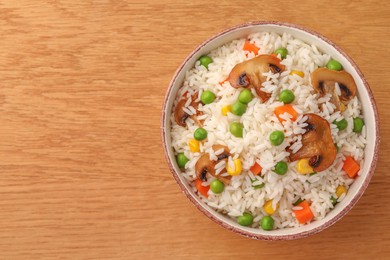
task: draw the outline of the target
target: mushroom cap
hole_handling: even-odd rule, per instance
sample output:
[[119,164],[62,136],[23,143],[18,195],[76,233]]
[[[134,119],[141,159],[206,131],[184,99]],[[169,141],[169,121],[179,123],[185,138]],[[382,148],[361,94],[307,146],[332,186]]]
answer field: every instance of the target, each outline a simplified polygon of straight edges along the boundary
[[[327,93],[338,96],[336,97],[343,101],[348,101],[352,99],[356,95],[357,87],[355,82],[353,78],[349,73],[344,70],[338,71],[334,70],[330,70],[326,68],[317,68],[311,75],[311,82],[315,90],[322,95],[324,95]],[[339,85],[341,94],[340,98],[336,93],[335,90],[335,85],[336,81]]]
[[213,145],[212,148],[215,151],[219,150],[222,148],[224,149],[223,153],[217,156],[219,160],[215,161],[210,160],[210,155],[207,153],[202,154],[200,158],[198,160],[195,166],[195,170],[197,178],[203,181],[207,181],[207,173],[208,173],[221,181],[226,184],[229,184],[232,176],[221,176],[222,174],[226,172],[226,170],[224,170],[217,175],[215,173],[215,166],[219,161],[224,160],[228,161],[227,160],[230,155],[230,153],[227,147],[222,145]]
[[183,127],[187,126],[186,125],[186,118],[191,117],[201,128],[203,125],[202,121],[198,120],[197,116],[204,114],[202,112],[198,110],[199,101],[197,101],[196,102],[198,93],[196,93],[192,95],[192,102],[189,104],[196,110],[196,114],[190,116],[190,115],[183,110],[183,108],[188,99],[187,99],[184,94],[181,99],[176,106],[174,110],[174,117],[177,124]]
[[295,161],[300,159],[309,158],[309,163],[313,168],[315,172],[320,172],[325,170],[330,167],[333,163],[336,157],[337,151],[332,138],[330,126],[328,121],[319,116],[315,114],[309,113],[311,114],[305,114],[308,118],[306,122],[308,125],[305,134],[302,135],[302,148],[298,152],[294,153],[290,153],[290,160]]
[[285,66],[281,64],[281,60],[274,55],[259,55],[259,56],[235,65],[231,71],[229,75],[228,79],[232,87],[237,88],[243,87],[245,88],[250,87],[254,87],[257,94],[264,103],[271,97],[271,93],[268,93],[261,90],[263,81],[266,81],[266,76],[263,76],[263,73],[269,72],[270,70],[274,73],[279,73],[285,70]]

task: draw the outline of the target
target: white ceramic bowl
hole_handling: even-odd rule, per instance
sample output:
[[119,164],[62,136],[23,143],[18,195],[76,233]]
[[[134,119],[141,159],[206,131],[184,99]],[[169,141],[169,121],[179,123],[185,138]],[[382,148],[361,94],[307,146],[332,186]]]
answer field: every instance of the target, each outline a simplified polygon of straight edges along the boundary
[[[175,179],[186,196],[194,205],[208,217],[220,225],[232,231],[251,238],[267,240],[284,240],[300,238],[316,233],[332,225],[346,214],[357,202],[367,187],[374,172],[378,156],[380,138],[379,133],[379,120],[375,102],[371,91],[368,84],[355,63],[348,55],[332,42],[323,36],[317,33],[297,25],[277,22],[252,22],[231,28],[211,37],[196,48],[185,60],[180,66],[173,77],[168,88],[163,108],[162,119],[162,135],[166,158],[170,169]],[[270,231],[265,231],[259,228],[250,228],[241,226],[231,219],[217,212],[200,200],[198,196],[194,193],[185,179],[183,178],[179,168],[176,163],[174,152],[171,145],[171,139],[170,132],[171,124],[169,119],[172,112],[173,103],[177,93],[183,82],[186,71],[192,68],[199,57],[222,45],[235,39],[247,37],[250,34],[259,31],[272,31],[280,34],[286,32],[308,43],[315,44],[319,49],[328,54],[342,63],[345,70],[349,72],[353,77],[358,87],[358,95],[362,104],[364,119],[367,130],[367,144],[365,150],[364,165],[362,169],[362,174],[354,182],[351,186],[344,200],[328,213],[324,219],[310,223],[301,227],[295,228],[289,228]]]

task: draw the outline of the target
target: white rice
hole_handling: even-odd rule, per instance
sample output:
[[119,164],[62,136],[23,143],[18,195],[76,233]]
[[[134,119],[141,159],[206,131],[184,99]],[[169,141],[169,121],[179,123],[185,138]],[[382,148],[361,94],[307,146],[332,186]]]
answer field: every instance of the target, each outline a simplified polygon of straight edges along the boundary
[[[271,54],[276,48],[283,47],[288,48],[288,55],[282,62],[287,68],[281,74],[265,73],[267,80],[262,86],[264,91],[272,94],[267,102],[263,103],[256,97],[248,104],[246,112],[240,117],[230,113],[226,116],[221,115],[221,107],[235,103],[241,89],[233,89],[226,80],[222,85],[218,83],[225,80],[231,70],[236,64],[254,57],[255,55],[242,50],[245,39],[234,40],[212,51],[208,55],[214,60],[206,69],[197,61],[194,67],[186,73],[182,88],[179,92],[175,105],[183,94],[188,91],[187,98],[198,91],[198,100],[204,90],[212,90],[216,96],[215,102],[207,105],[199,104],[198,110],[204,113],[199,117],[208,133],[207,139],[201,142],[200,152],[194,153],[189,150],[188,143],[198,126],[191,118],[186,119],[187,127],[178,126],[171,116],[172,147],[178,153],[182,151],[189,160],[182,175],[190,184],[196,179],[195,164],[203,152],[209,153],[212,161],[224,150],[213,151],[212,145],[219,144],[227,146],[232,156],[228,158],[227,165],[223,160],[215,165],[216,174],[228,177],[227,173],[221,173],[227,166],[235,170],[234,160],[238,158],[242,161],[242,174],[232,177],[231,182],[221,194],[213,194],[210,190],[208,198],[199,196],[205,203],[216,210],[233,218],[240,216],[245,212],[250,212],[254,217],[253,227],[258,227],[258,222],[266,213],[263,208],[265,202],[272,199],[272,206],[280,205],[272,216],[275,222],[275,228],[284,228],[300,226],[292,210],[301,210],[301,207],[291,205],[299,198],[308,200],[316,221],[324,218],[328,212],[334,208],[330,200],[332,196],[336,198],[335,191],[340,184],[348,188],[353,182],[342,169],[344,156],[351,156],[360,163],[362,168],[366,133],[365,126],[361,134],[353,133],[353,117],[362,117],[360,101],[356,97],[347,104],[344,112],[335,112],[335,106],[330,101],[330,94],[322,97],[315,93],[310,81],[310,75],[316,68],[325,66],[331,57],[323,53],[314,45],[310,45],[287,34],[280,35],[267,32],[258,32],[248,36],[249,41],[260,48],[259,54]],[[339,151],[332,166],[326,170],[311,176],[299,174],[296,169],[296,162],[289,162],[288,172],[282,176],[275,174],[272,170],[278,161],[288,161],[289,153],[285,151],[288,146],[294,154],[302,147],[302,135],[305,131],[307,117],[302,115],[306,113],[316,113],[330,122],[333,141],[337,144]],[[277,106],[284,105],[277,100],[280,90],[289,89],[294,93],[295,99],[292,104],[300,116],[293,122],[289,114],[280,115],[286,121],[281,124],[273,112]],[[272,146],[269,141],[269,134],[277,129],[285,132],[285,141],[279,146]],[[234,121],[240,121],[244,126],[244,138],[236,138],[229,132],[229,124]],[[263,168],[261,176],[255,176],[248,170],[257,161]],[[344,118],[348,121],[348,127],[341,132],[333,123]],[[189,115],[196,114],[189,97],[183,109]],[[304,72],[304,77],[289,73],[294,69]],[[210,177],[202,184],[207,187],[214,178]],[[335,87],[337,94],[342,94],[337,83]],[[265,183],[264,187],[259,189],[252,187]],[[343,194],[337,201],[342,201],[347,195]],[[195,184],[192,189],[196,191]],[[256,95],[252,88],[252,93]]]

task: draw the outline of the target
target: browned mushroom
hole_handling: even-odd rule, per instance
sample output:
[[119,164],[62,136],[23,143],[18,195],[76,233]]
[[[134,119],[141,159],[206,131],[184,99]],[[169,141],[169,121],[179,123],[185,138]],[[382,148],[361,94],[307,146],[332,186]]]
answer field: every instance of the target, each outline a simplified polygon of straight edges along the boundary
[[191,101],[190,106],[194,107],[197,113],[191,116],[183,110],[183,108],[188,99],[187,99],[185,95],[183,95],[183,96],[176,106],[174,112],[174,117],[177,124],[183,127],[187,126],[186,125],[186,118],[191,117],[201,128],[203,124],[199,119],[198,121],[197,116],[204,114],[202,112],[198,110],[198,106],[199,102],[195,101],[197,100],[197,95],[199,94],[195,94],[191,97],[192,99],[192,103]]
[[271,97],[271,93],[268,93],[261,90],[262,86],[262,83],[266,81],[266,77],[262,74],[267,72],[272,71],[272,73],[279,73],[285,71],[285,66],[280,63],[282,61],[274,55],[261,55],[251,59],[243,62],[236,65],[231,71],[229,75],[228,79],[232,87],[237,88],[242,87],[247,88],[254,87],[257,94],[264,103]]
[[[328,93],[331,94],[331,102],[336,106],[336,110],[340,111],[340,101],[348,101],[352,99],[356,94],[357,87],[353,78],[349,73],[343,70],[342,71],[330,70],[326,68],[317,68],[311,75],[311,81],[314,89],[322,96]],[[336,93],[335,83],[337,82],[340,88],[341,96]]]
[[204,153],[198,160],[195,166],[195,171],[198,178],[199,179],[203,181],[207,181],[207,173],[208,173],[226,184],[229,184],[232,176],[222,176],[222,174],[226,172],[225,168],[220,174],[216,175],[215,172],[215,166],[219,161],[224,160],[227,162],[227,160],[230,155],[228,148],[222,145],[213,145],[212,148],[215,151],[220,150],[222,147],[224,150],[222,153],[217,156],[218,157],[217,161],[214,161],[210,160],[210,156],[208,153]]
[[301,159],[309,158],[309,164],[313,168],[315,172],[320,172],[325,170],[332,165],[335,159],[337,151],[332,138],[330,126],[328,121],[319,116],[311,113],[304,115],[308,117],[306,122],[308,125],[305,133],[302,137],[302,148],[298,152],[290,154],[290,160],[295,161]]

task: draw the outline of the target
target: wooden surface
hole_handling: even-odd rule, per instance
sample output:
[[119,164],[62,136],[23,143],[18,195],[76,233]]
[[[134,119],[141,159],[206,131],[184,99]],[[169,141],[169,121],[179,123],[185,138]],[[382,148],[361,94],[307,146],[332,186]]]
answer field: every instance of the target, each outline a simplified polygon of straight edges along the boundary
[[[283,1],[177,1],[167,0],[151,1],[89,0],[81,1],[49,0],[45,1],[17,0],[0,1],[0,259],[207,259],[255,258],[306,259],[318,258],[339,259],[390,259],[389,179],[390,127],[389,42],[390,7],[389,1]],[[170,173],[164,158],[160,135],[160,118],[163,99],[171,77],[184,58],[199,44],[210,36],[226,28],[252,20],[276,20],[295,23],[318,31],[338,44],[356,61],[372,88],[377,102],[381,119],[381,152],[376,172],[367,191],[352,211],[334,226],[314,236],[297,241],[269,242],[250,240],[223,229],[205,217],[182,194]]]

